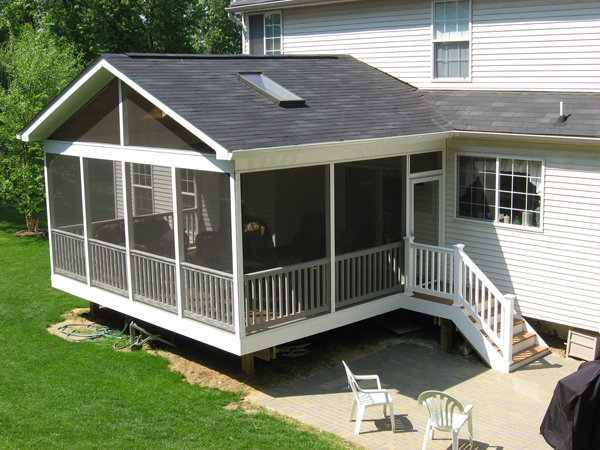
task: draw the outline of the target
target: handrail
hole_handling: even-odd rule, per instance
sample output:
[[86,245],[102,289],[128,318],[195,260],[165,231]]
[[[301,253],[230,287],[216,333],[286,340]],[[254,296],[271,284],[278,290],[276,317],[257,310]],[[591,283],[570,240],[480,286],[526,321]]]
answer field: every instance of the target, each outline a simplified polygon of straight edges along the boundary
[[[453,300],[453,307],[463,307],[473,318],[493,343],[500,349],[505,360],[510,365],[512,361],[512,345],[515,296],[503,294],[464,251],[464,244],[453,245],[453,249],[415,243],[412,235],[405,238],[406,246],[406,270],[407,284],[405,292],[410,295],[413,291],[427,293]],[[445,255],[443,263],[441,255]]]

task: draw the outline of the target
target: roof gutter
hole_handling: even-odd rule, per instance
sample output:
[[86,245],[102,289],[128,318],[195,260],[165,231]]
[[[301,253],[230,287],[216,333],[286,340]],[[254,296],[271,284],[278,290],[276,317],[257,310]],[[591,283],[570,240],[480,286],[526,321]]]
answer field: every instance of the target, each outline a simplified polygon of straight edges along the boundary
[[501,139],[504,141],[522,141],[548,143],[557,143],[557,141],[566,142],[583,145],[598,145],[600,138],[596,137],[560,136],[562,135],[543,135],[521,134],[490,132],[476,132],[455,130],[452,137],[457,138]]
[[325,5],[339,3],[345,3],[359,1],[357,0],[283,0],[272,0],[274,1],[260,2],[239,6],[231,6],[225,9],[228,13],[233,12],[261,11],[306,6],[312,6]]

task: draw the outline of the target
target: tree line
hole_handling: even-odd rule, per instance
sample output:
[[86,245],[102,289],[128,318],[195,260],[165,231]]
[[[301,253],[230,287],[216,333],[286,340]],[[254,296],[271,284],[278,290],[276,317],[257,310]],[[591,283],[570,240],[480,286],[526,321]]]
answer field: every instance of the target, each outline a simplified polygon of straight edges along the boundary
[[144,53],[241,53],[240,27],[228,18],[224,10],[232,0],[0,0],[0,201],[17,204],[23,214],[29,231],[38,231],[39,215],[45,206],[43,167],[43,150],[39,143],[20,142],[15,135],[30,121],[65,87],[74,79],[81,70],[101,53],[139,52]]

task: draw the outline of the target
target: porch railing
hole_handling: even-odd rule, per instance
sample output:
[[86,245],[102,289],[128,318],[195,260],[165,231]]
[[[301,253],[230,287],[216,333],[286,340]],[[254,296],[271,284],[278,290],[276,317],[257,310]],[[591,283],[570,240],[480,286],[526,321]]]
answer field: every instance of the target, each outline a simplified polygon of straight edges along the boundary
[[304,317],[330,311],[330,277],[329,273],[330,267],[328,258],[244,275],[245,325],[248,332],[295,320]]
[[90,265],[91,285],[99,287],[124,296],[128,296],[127,271],[127,261],[126,250],[124,247],[101,241],[89,239],[90,261]]
[[147,254],[136,250],[131,251],[132,259],[133,289],[134,299],[172,312],[177,312],[176,265],[174,261],[160,256]]
[[454,306],[461,307],[470,315],[499,349],[508,363],[512,363],[512,350],[514,307],[514,296],[502,294],[469,257],[464,251],[464,245],[459,244],[450,249],[414,243],[414,237],[408,237],[406,254],[407,280],[405,292],[409,294],[413,292],[428,294],[452,300]]
[[336,256],[336,305],[346,306],[380,296],[399,291],[401,284],[402,248],[404,243],[400,242]]
[[182,274],[183,316],[231,331],[235,331],[235,324],[233,302],[233,276],[227,273],[200,267],[189,264],[181,264]]
[[53,254],[54,266],[54,271],[59,274],[64,275],[82,281],[87,281],[85,262],[85,244],[83,236],[66,231],[56,229],[52,229]]

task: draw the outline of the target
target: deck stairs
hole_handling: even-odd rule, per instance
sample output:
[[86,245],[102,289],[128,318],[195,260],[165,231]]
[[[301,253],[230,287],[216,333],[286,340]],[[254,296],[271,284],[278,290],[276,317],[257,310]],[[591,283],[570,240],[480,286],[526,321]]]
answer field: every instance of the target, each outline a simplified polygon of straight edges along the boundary
[[[458,330],[465,338],[471,346],[490,367],[507,372],[511,372],[547,355],[549,351],[548,346],[526,320],[519,315],[515,315],[513,322],[512,355],[512,361],[507,367],[503,361],[501,349],[490,338],[488,334],[471,314],[467,313],[464,307],[455,308],[449,300],[431,295],[416,293],[411,298],[411,302],[422,301],[432,303],[438,317],[453,320]],[[425,308],[412,308],[408,304],[406,308],[421,311]],[[499,330],[502,324],[497,324]]]
[[472,347],[491,368],[509,373],[550,353],[548,346],[525,319],[515,311],[515,296],[502,294],[498,289],[466,254],[462,245],[456,245],[451,249],[417,244],[409,237],[406,265],[408,269],[407,284],[403,302],[403,308],[451,320]]

